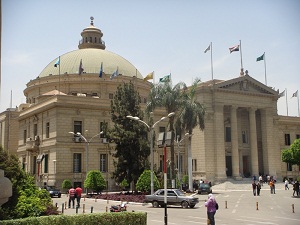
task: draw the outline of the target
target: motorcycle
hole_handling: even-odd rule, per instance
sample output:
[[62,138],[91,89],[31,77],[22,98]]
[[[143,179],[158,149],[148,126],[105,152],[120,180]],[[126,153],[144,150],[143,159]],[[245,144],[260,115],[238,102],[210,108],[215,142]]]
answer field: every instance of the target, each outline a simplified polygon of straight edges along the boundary
[[112,205],[110,208],[110,212],[120,212],[127,211],[127,205],[126,207],[127,203],[123,203],[119,205]]

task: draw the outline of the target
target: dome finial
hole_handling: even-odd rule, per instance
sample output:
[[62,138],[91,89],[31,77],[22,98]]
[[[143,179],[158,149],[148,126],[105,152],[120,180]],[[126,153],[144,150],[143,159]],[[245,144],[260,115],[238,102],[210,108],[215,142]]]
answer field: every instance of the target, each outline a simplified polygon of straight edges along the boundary
[[94,18],[92,15],[90,18],[91,19],[91,23],[90,23],[93,27],[93,22]]

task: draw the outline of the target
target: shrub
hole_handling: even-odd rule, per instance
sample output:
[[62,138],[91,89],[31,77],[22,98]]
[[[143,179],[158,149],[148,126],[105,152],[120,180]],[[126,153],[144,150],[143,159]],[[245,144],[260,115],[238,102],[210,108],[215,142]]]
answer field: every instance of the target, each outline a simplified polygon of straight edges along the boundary
[[93,170],[88,172],[86,180],[84,182],[84,186],[85,188],[89,188],[97,192],[98,193],[102,192],[105,187],[106,187],[106,183],[101,172],[97,170]]
[[70,180],[66,179],[67,180],[64,180],[62,184],[62,188],[66,189],[70,189],[72,186],[72,182]]
[[[136,184],[136,188],[138,191],[145,192],[150,192],[151,188],[151,171],[149,170],[144,170],[144,171],[139,178]],[[154,189],[157,190],[160,186],[159,182],[155,174],[153,172],[153,181]]]

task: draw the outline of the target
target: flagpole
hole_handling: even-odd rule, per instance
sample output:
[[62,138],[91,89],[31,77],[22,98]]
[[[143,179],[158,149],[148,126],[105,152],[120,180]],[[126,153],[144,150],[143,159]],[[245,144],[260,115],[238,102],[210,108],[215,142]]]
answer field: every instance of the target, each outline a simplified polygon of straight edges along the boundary
[[297,89],[297,93],[298,107],[298,115],[300,118],[300,114],[299,103],[299,94]]
[[267,82],[266,69],[266,55],[264,51],[264,60],[265,74],[265,83],[267,86]]
[[243,68],[242,55],[242,50],[241,39],[240,41],[240,51],[241,65],[241,71]]
[[59,66],[58,64],[59,68],[59,86],[58,91],[59,91],[58,95],[60,95],[60,55],[59,57]]
[[286,93],[286,103],[287,115],[288,117],[288,108],[287,97],[288,93],[287,95],[287,89],[285,89]]
[[211,47],[211,69],[212,77],[212,81],[214,79],[213,76],[213,67],[212,54],[213,49],[212,48],[212,42],[210,43]]

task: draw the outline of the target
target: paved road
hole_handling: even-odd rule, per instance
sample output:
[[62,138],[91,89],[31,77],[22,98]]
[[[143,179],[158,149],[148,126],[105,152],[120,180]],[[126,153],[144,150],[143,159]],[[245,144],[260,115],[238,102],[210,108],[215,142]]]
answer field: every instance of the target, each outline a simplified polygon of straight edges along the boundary
[[[216,225],[235,225],[239,224],[248,225],[296,225],[300,224],[300,198],[292,196],[292,190],[284,190],[283,182],[276,185],[276,194],[271,194],[268,185],[263,186],[260,196],[253,196],[251,188],[251,183],[242,183],[234,184],[230,182],[226,182],[221,184],[213,186],[213,192],[220,206],[216,214]],[[197,224],[202,225],[206,225],[206,209],[203,205],[208,195],[198,195],[200,202],[194,209],[183,209],[180,207],[168,207],[167,216],[169,225]],[[164,224],[164,208],[154,208],[149,204],[128,203],[128,211],[147,212],[147,224],[150,225]],[[85,213],[91,213],[91,207],[93,207],[93,213],[104,212],[112,205],[121,203],[112,201],[100,200],[86,199],[82,199],[82,205],[85,204]],[[61,204],[67,201],[67,197],[65,195],[60,199],[53,199],[54,204],[57,203],[61,211]],[[76,210],[67,208],[63,213],[67,215],[76,214]],[[78,210],[78,214],[83,214],[83,206]],[[294,213],[292,206],[294,204]]]

